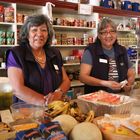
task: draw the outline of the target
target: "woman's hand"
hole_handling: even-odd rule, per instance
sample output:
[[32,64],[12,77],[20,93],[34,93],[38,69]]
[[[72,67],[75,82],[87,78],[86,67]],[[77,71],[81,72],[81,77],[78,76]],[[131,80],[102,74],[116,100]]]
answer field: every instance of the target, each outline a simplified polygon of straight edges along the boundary
[[45,101],[45,105],[47,105],[53,101],[58,100],[62,100],[63,94],[63,93],[59,91],[57,91],[49,93],[47,96],[44,96]]
[[103,85],[113,90],[120,90],[121,88],[121,84],[117,82],[113,81],[103,81]]
[[130,92],[132,88],[132,85],[130,84],[126,84],[123,88],[124,91],[126,92]]

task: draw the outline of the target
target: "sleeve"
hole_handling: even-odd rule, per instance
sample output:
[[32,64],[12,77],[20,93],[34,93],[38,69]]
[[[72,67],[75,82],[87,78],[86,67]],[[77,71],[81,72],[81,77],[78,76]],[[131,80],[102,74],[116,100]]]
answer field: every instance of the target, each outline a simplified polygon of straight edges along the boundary
[[92,65],[92,57],[90,52],[88,51],[90,50],[85,50],[85,52],[83,54],[81,61],[81,63],[83,63],[87,64]]
[[8,56],[7,59],[7,66],[6,64],[7,68],[12,67],[14,67],[21,68],[20,64],[17,63],[12,52],[10,51]]

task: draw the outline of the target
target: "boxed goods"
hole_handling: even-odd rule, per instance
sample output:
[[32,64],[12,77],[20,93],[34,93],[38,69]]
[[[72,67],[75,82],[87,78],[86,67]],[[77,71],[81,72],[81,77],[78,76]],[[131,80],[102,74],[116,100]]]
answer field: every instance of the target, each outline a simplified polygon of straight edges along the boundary
[[12,7],[5,7],[4,10],[4,22],[14,22],[14,8]]
[[93,109],[95,112],[95,116],[103,116],[105,114],[126,114],[130,113],[131,110],[133,106],[133,104],[135,101],[136,100],[128,96],[116,94],[109,93],[101,90],[102,91],[94,92],[89,94],[83,95],[78,96],[78,98],[82,105],[83,106],[88,109]]

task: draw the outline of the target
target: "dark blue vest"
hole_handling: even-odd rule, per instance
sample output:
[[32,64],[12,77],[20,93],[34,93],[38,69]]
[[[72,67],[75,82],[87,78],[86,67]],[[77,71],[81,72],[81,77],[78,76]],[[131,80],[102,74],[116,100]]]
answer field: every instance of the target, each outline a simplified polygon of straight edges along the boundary
[[[11,49],[6,52],[6,60],[7,62],[7,58],[10,51],[12,51],[15,59],[17,62],[21,67],[23,72],[25,85],[26,86],[42,94],[44,94],[44,86],[43,82],[44,82],[43,78],[41,74],[41,69],[39,65],[36,62],[34,58],[30,48],[26,46],[18,46]],[[45,50],[47,62],[47,69],[49,69],[51,73],[52,81],[53,91],[58,88],[62,81],[62,58],[60,53],[58,49],[51,47],[49,47]],[[54,66],[55,65],[57,65],[58,69],[57,71]]]
[[[89,44],[89,46],[85,49],[88,49],[90,52],[92,56],[93,62],[93,67],[91,71],[90,76],[104,80],[108,80],[109,66],[109,60],[108,56],[104,54],[103,50],[100,43],[92,43],[94,44]],[[114,45],[115,58],[118,72],[119,80],[119,82],[124,80],[127,79],[128,63],[127,51],[126,48],[116,43]],[[85,85],[85,93],[89,93],[94,92],[99,90],[103,90],[107,91],[109,90],[105,87],[99,86],[95,86]],[[106,59],[107,61],[107,63],[101,63],[100,64],[99,59]]]

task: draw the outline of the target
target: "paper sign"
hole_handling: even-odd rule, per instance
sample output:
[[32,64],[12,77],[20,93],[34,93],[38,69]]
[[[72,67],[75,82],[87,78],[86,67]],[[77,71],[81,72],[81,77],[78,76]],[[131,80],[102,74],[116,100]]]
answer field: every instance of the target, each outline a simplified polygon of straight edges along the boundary
[[93,10],[93,7],[91,5],[83,4],[78,4],[78,14],[91,15]]

